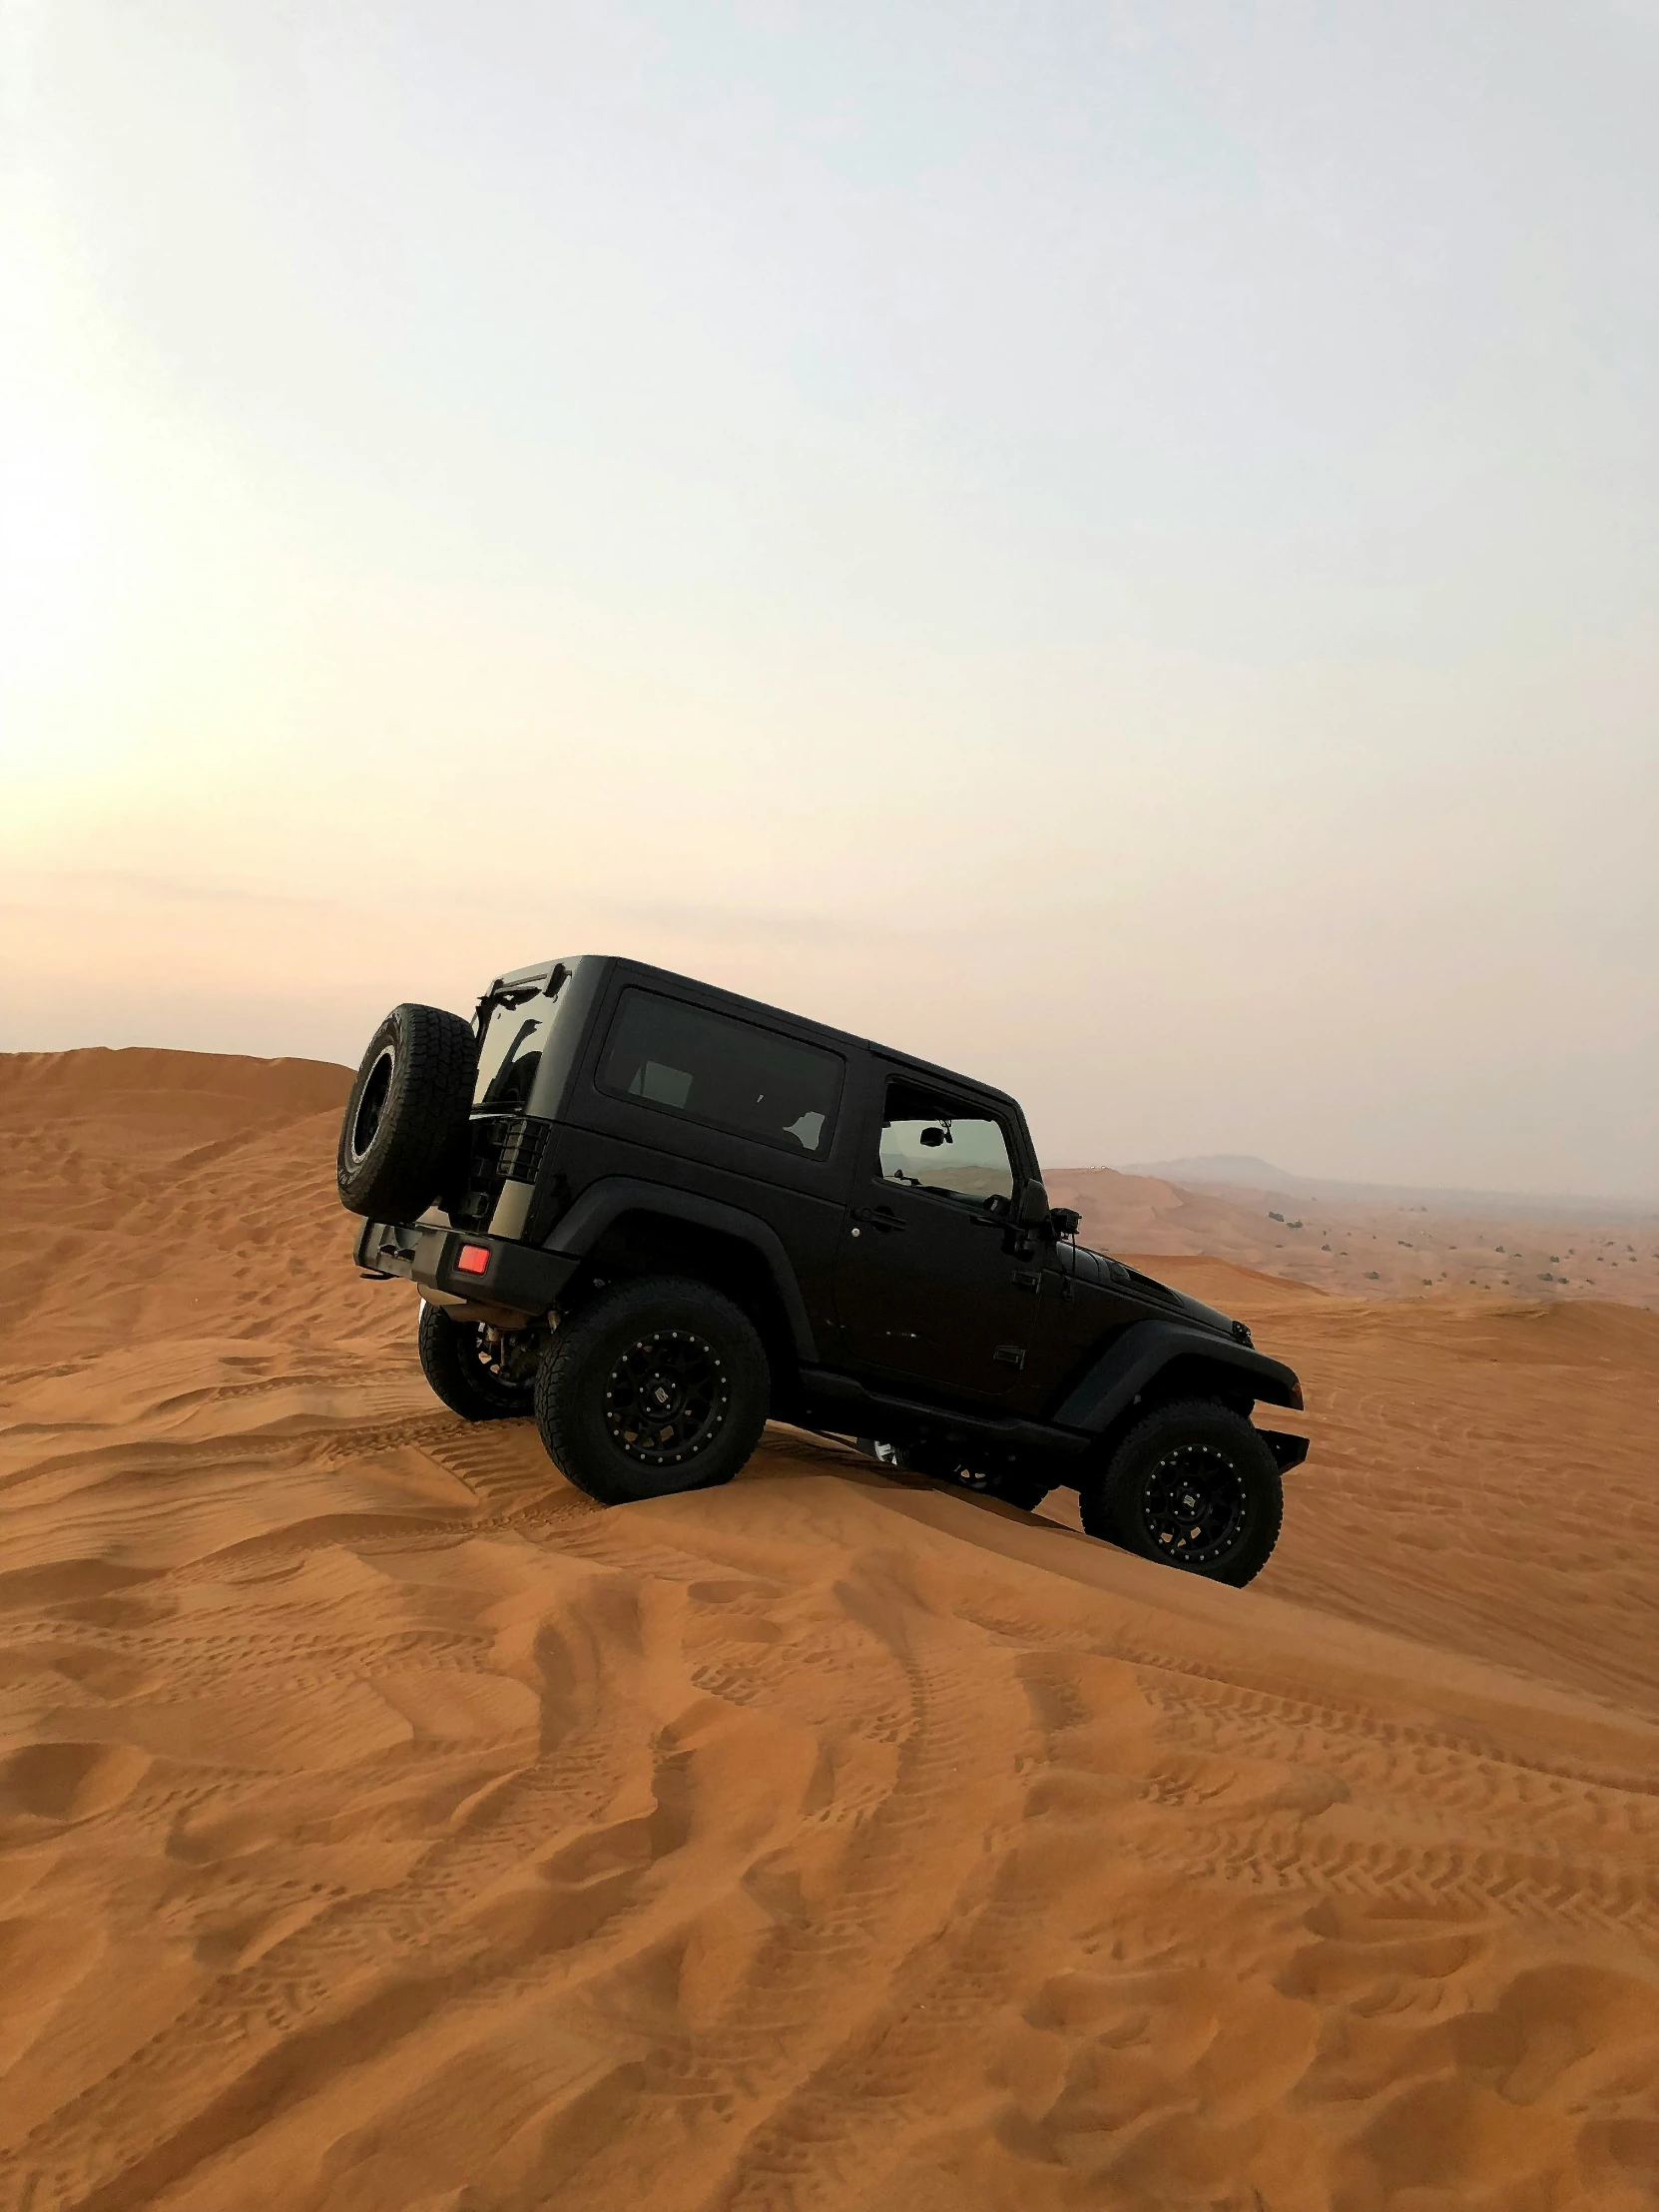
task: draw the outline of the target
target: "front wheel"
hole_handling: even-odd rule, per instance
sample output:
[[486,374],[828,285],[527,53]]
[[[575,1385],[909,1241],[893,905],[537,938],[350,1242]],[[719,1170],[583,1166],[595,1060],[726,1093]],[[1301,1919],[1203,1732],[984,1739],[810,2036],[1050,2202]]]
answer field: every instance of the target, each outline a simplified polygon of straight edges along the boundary
[[416,1342],[422,1371],[437,1397],[451,1409],[470,1421],[526,1417],[534,1410],[535,1349],[526,1332],[503,1333],[480,1324],[453,1321],[441,1308],[422,1301]]
[[603,1293],[552,1334],[542,1355],[535,1388],[535,1410],[542,1439],[551,1458],[574,1484],[603,1504],[634,1502],[725,1483],[749,1460],[766,1422],[770,1400],[770,1371],[761,1338],[746,1314],[723,1294],[696,1280],[663,1277],[621,1284]]
[[1246,1585],[1260,1572],[1274,1549],[1282,1521],[1283,1494],[1280,1470],[1269,1446],[1246,1418],[1208,1401],[1187,1401],[1158,1408],[1136,1425],[1117,1447],[1100,1481],[1080,1491],[1081,1520],[1087,1532],[1133,1552],[1236,1587]]

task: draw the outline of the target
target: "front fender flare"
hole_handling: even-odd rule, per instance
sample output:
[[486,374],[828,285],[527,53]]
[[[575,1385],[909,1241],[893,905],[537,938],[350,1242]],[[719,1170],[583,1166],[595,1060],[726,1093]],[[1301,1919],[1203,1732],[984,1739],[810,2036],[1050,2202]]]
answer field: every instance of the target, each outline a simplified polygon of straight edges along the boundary
[[715,1231],[748,1244],[761,1259],[781,1303],[797,1358],[810,1365],[820,1358],[803,1296],[781,1237],[765,1221],[745,1210],[695,1194],[636,1178],[605,1177],[590,1185],[566,1212],[546,1240],[545,1250],[575,1261],[586,1257],[609,1227],[624,1214],[643,1211]]
[[1131,1325],[1092,1366],[1052,1416],[1058,1423],[1097,1434],[1107,1429],[1163,1370],[1180,1358],[1201,1361],[1210,1368],[1223,1370],[1256,1399],[1296,1408],[1301,1406],[1301,1386],[1293,1370],[1253,1349],[1194,1327],[1151,1319]]

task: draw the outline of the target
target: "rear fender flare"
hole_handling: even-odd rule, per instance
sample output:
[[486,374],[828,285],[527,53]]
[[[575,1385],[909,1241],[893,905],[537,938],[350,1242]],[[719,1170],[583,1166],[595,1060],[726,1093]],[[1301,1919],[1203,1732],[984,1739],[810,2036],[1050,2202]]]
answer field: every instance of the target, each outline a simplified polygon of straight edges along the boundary
[[1260,1401],[1300,1408],[1301,1390],[1294,1371],[1254,1350],[1197,1328],[1151,1319],[1131,1325],[1095,1362],[1052,1416],[1060,1424],[1098,1435],[1109,1429],[1172,1362],[1201,1364],[1222,1382]]
[[589,1186],[562,1217],[546,1240],[545,1250],[579,1261],[589,1255],[613,1223],[625,1214],[643,1212],[709,1229],[747,1244],[759,1255],[779,1299],[797,1358],[806,1365],[820,1358],[803,1296],[781,1237],[764,1220],[738,1207],[637,1178],[605,1177]]

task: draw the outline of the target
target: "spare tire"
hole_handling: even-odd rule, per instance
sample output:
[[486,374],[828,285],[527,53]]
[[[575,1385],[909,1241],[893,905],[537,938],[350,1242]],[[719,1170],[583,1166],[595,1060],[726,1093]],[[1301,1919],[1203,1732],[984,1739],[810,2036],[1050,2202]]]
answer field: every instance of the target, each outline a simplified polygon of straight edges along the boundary
[[394,1008],[379,1025],[361,1061],[343,1116],[337,1155],[337,1185],[342,1204],[353,1213],[391,1222],[411,1221],[431,1205],[465,1147],[477,1060],[477,1043],[471,1026],[457,1015],[431,1006],[405,1003]]

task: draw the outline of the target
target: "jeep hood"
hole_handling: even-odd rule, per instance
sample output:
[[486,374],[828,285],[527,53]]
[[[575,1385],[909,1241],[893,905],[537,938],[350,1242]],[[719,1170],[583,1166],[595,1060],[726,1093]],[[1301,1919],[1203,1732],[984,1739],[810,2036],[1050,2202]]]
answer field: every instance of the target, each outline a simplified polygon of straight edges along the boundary
[[1126,1291],[1154,1309],[1174,1314],[1197,1325],[1230,1336],[1235,1326],[1229,1316],[1132,1268],[1126,1263],[1086,1247],[1061,1245],[1061,1267],[1070,1262],[1069,1270],[1077,1279],[1121,1292]]

